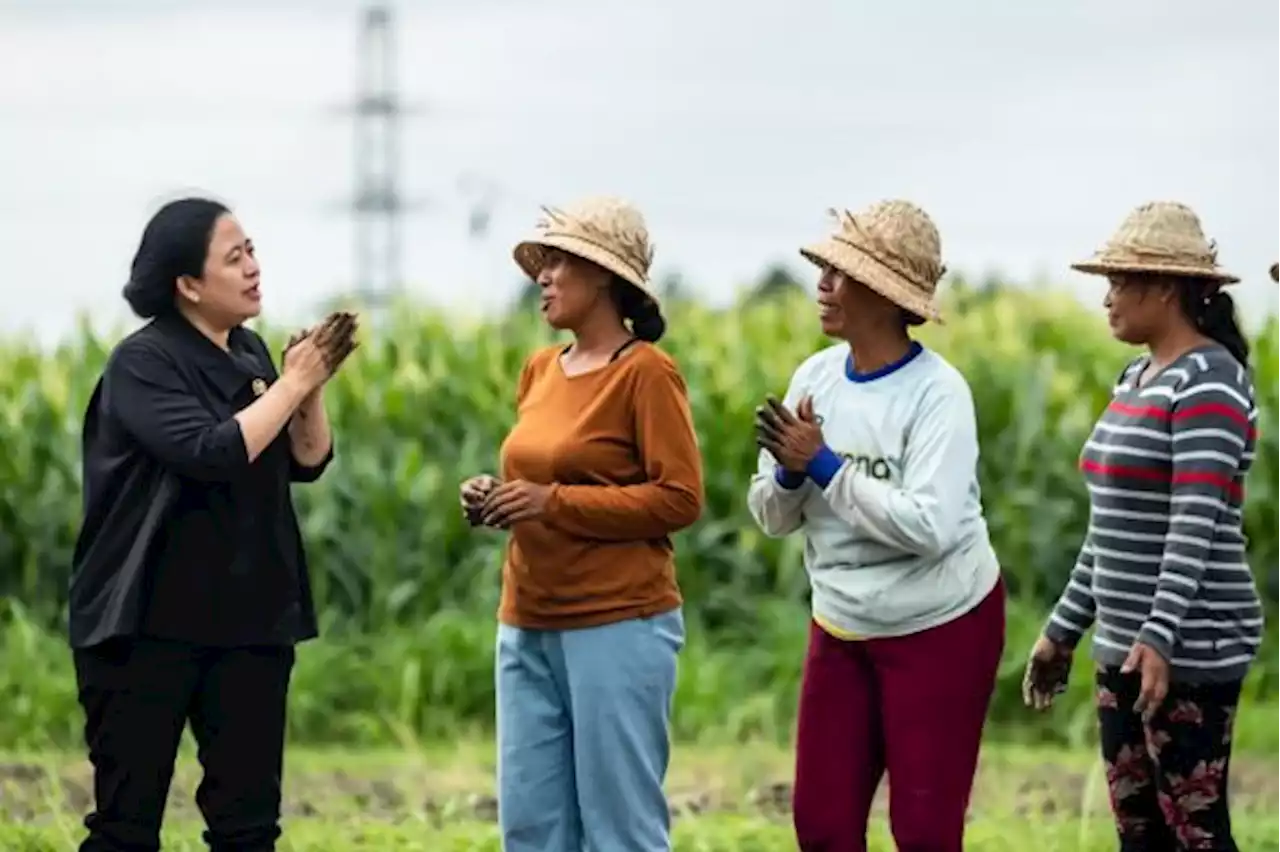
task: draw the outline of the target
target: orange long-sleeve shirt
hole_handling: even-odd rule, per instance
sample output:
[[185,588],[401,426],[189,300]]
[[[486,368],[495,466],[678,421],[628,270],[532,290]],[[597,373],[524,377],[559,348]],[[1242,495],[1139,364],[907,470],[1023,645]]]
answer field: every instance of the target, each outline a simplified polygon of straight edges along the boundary
[[592,626],[662,613],[681,604],[670,535],[698,520],[703,504],[702,466],[683,379],[671,357],[647,343],[637,343],[621,357],[598,370],[567,377],[558,358],[562,347],[545,348],[528,358],[518,385],[518,420],[501,447],[502,477],[552,486],[544,519],[514,525],[505,560],[499,619],[505,624],[534,629],[562,629]]

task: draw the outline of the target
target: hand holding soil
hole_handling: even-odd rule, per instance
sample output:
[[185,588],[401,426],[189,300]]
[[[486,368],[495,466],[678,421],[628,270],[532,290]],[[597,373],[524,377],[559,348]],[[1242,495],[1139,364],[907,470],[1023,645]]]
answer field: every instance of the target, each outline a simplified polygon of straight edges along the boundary
[[284,349],[284,356],[286,360],[291,350],[304,340],[312,340],[322,353],[331,378],[359,344],[354,338],[358,325],[358,315],[352,312],[336,311],[329,314],[321,323],[293,334],[289,339]]

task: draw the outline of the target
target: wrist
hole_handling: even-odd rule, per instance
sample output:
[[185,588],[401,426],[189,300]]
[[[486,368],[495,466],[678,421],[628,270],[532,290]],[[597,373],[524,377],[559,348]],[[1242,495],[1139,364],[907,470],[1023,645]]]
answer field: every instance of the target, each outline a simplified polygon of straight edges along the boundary
[[1166,664],[1172,660],[1174,642],[1170,640],[1167,634],[1171,632],[1165,625],[1149,620],[1140,628],[1135,643],[1144,645],[1160,657]]
[[808,476],[818,484],[820,488],[825,489],[843,465],[843,459],[824,443],[806,465],[805,471]]
[[776,465],[774,474],[775,482],[785,490],[797,490],[806,482],[807,476],[805,472],[790,470],[780,465]]
[[1061,652],[1072,653],[1083,635],[1066,629],[1056,621],[1050,620],[1043,629],[1042,635]]
[[307,391],[303,397],[300,405],[302,409],[315,410],[323,407],[323,395],[324,385],[322,384]]
[[296,375],[285,373],[274,386],[282,392],[289,401],[292,408],[299,409],[308,398],[316,389],[309,386]]
[[561,507],[560,483],[552,483],[547,486],[546,499],[543,508],[543,514],[547,516],[553,516]]

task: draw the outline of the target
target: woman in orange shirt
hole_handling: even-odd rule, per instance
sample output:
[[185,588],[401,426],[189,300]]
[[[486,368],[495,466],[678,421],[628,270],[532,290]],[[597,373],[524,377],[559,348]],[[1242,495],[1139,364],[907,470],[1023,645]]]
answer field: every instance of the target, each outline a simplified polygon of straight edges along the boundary
[[469,479],[461,488],[462,503],[473,522],[512,531],[504,566],[496,655],[499,815],[505,851],[670,850],[668,808],[663,789],[669,754],[668,724],[684,627],[670,535],[698,520],[704,502],[701,462],[683,379],[673,360],[654,346],[666,327],[647,280],[653,255],[643,217],[632,206],[615,198],[591,198],[562,210],[548,209],[534,236],[514,248],[515,262],[542,288],[541,310],[551,327],[572,332],[574,341],[533,352],[518,378],[517,421],[501,447],[502,482],[486,476]]

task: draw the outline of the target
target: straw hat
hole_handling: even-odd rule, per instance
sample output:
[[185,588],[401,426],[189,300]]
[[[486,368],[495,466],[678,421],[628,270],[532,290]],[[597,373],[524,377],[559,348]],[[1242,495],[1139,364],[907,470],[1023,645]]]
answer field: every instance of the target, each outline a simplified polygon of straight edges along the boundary
[[648,277],[653,258],[653,250],[643,216],[632,204],[614,197],[599,196],[582,199],[564,208],[542,207],[544,217],[538,221],[534,234],[516,245],[513,252],[514,259],[525,274],[536,279],[545,262],[547,250],[554,248],[593,262],[615,274],[656,300],[649,283]]
[[925,319],[942,322],[936,300],[937,283],[946,270],[941,260],[940,236],[934,223],[924,211],[907,201],[889,200],[876,203],[855,215],[846,210],[829,210],[837,221],[837,227],[825,240],[800,248],[801,255],[820,267],[830,266],[870,288],[899,306]]
[[1150,273],[1209,279],[1225,284],[1235,283],[1240,279],[1221,270],[1217,264],[1216,245],[1205,237],[1199,218],[1188,206],[1177,202],[1149,202],[1138,207],[1131,212],[1105,246],[1088,260],[1072,264],[1073,269],[1086,273],[1103,275],[1120,272]]

